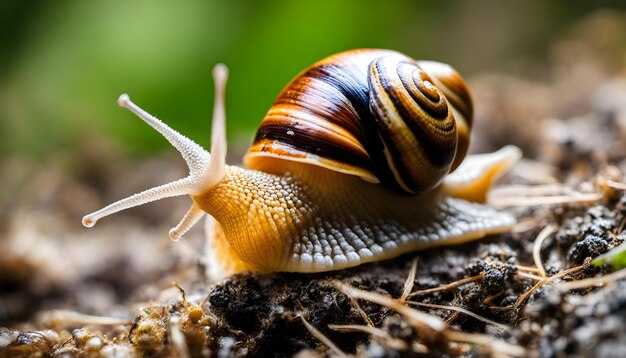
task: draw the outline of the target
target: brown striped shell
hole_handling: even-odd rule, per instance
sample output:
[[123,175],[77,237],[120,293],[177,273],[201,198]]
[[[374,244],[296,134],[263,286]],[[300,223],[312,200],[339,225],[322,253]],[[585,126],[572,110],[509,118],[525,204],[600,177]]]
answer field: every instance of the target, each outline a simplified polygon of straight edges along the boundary
[[357,176],[371,182],[380,182],[393,189],[409,193],[421,193],[438,185],[446,174],[457,167],[465,156],[469,142],[469,132],[472,122],[472,102],[468,89],[460,75],[448,65],[428,61],[418,62],[398,52],[387,50],[365,49],[339,53],[316,63],[301,73],[285,87],[261,123],[252,146],[243,159],[248,168],[278,173],[284,171],[290,161],[306,163]]

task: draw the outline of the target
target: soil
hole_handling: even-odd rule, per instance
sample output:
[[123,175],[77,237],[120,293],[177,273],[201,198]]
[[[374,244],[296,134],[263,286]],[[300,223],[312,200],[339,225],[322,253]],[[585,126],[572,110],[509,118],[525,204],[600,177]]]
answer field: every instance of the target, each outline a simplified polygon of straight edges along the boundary
[[[515,214],[519,223],[511,232],[464,244],[408,254],[395,259],[330,273],[312,274],[240,274],[215,284],[205,281],[201,230],[192,231],[185,242],[173,243],[166,239],[169,227],[181,217],[188,202],[176,200],[132,210],[86,231],[78,219],[87,211],[139,190],[183,175],[184,170],[174,155],[164,155],[138,165],[127,160],[124,153],[97,139],[90,139],[78,153],[41,166],[8,159],[0,163],[3,187],[11,191],[0,198],[0,229],[7,234],[0,244],[0,326],[0,356],[269,356],[337,356],[343,353],[374,357],[519,355],[516,350],[499,351],[499,344],[521,347],[526,356],[626,356],[626,279],[572,290],[563,289],[563,282],[608,275],[613,269],[608,265],[596,267],[588,261],[625,241],[626,195],[607,181],[622,182],[626,167],[626,66],[624,59],[626,32],[612,33],[611,42],[597,40],[606,37],[603,24],[626,29],[626,18],[615,13],[598,13],[586,19],[553,46],[536,79],[491,73],[469,79],[476,102],[476,125],[472,150],[482,153],[510,143],[522,148],[526,157],[495,189],[489,199],[493,205],[509,200],[503,209]],[[444,321],[445,330],[432,329],[393,307],[346,295],[338,283],[399,300],[416,257],[417,267],[410,307]],[[374,326],[378,333],[341,332],[328,325]],[[533,252],[541,233],[548,233],[538,251],[548,281],[543,280]],[[473,333],[469,343],[456,339],[449,331]],[[468,281],[453,288],[421,292],[461,280]],[[334,348],[309,329],[307,323],[337,346]],[[566,198],[546,205],[545,198]]]

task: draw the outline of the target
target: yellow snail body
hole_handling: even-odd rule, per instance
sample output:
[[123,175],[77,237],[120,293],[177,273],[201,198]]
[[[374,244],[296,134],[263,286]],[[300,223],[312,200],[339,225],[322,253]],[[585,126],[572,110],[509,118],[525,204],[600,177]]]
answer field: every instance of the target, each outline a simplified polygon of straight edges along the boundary
[[224,105],[224,92],[227,70],[222,64],[215,67],[216,94],[210,153],[144,111],[122,94],[118,102],[156,129],[179,150],[190,168],[189,176],[121,200],[83,218],[83,225],[90,227],[100,218],[122,210],[166,197],[190,195],[194,203],[179,224],[169,232],[176,241],[207,213],[208,257],[214,278],[248,270],[263,272],[283,271],[312,272],[335,270],[393,257],[415,250],[464,242],[508,230],[515,221],[510,215],[482,205],[491,184],[522,156],[518,148],[509,146],[490,154],[466,156],[472,119],[472,104],[469,92],[461,76],[448,65],[425,61],[417,62],[395,51],[366,49],[340,53],[318,62],[301,73],[284,89],[260,125],[254,143],[244,158],[246,169],[225,164],[226,145]]

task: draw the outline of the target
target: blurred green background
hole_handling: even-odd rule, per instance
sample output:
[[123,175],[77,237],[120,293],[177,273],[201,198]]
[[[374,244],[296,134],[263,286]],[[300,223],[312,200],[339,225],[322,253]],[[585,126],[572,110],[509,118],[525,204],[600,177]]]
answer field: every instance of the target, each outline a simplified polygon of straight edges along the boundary
[[391,48],[415,57],[449,62],[466,76],[485,72],[512,71],[524,76],[539,76],[540,72],[530,70],[545,57],[548,44],[584,15],[598,8],[626,8],[623,1],[451,1],[242,1],[40,1],[3,1],[0,6],[0,155],[6,157],[43,161],[53,153],[71,154],[90,141],[107,141],[124,149],[129,155],[141,157],[168,146],[166,141],[116,104],[119,93],[129,93],[136,103],[204,146],[208,145],[212,99],[211,67],[219,61],[230,66],[231,75],[227,95],[228,132],[231,148],[249,145],[257,125],[282,87],[295,75],[311,63],[335,52],[360,47]]

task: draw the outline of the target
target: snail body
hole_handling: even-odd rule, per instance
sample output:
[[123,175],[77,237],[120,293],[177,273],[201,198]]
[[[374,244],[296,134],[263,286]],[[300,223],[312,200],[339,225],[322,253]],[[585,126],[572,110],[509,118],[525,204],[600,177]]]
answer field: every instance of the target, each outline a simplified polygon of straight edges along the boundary
[[208,256],[214,278],[245,270],[266,271],[316,272],[341,269],[373,261],[388,259],[413,250],[463,242],[507,230],[515,222],[511,216],[475,202],[484,201],[490,185],[520,157],[519,148],[506,147],[492,154],[466,156],[472,119],[471,97],[460,75],[447,65],[430,62],[417,62],[402,54],[386,50],[354,50],[332,56],[313,65],[296,77],[281,93],[259,127],[254,143],[244,158],[246,169],[225,164],[226,143],[223,95],[227,71],[222,64],[215,68],[216,98],[210,153],[139,108],[123,94],[118,101],[160,132],[179,150],[191,170],[186,178],[123,199],[83,218],[83,225],[92,226],[100,218],[130,207],[171,196],[190,195],[194,203],[179,224],[169,232],[177,240],[207,213]]

